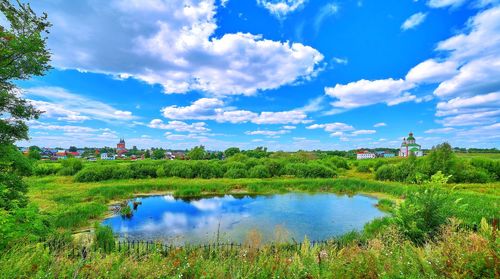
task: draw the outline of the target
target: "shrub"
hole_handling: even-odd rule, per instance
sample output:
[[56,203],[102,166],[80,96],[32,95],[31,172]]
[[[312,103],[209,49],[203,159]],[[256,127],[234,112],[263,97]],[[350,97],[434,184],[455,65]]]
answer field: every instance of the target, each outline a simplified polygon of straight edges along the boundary
[[244,178],[248,177],[248,174],[246,170],[245,169],[241,169],[235,168],[233,169],[229,169],[224,175],[225,178]]
[[417,244],[423,244],[427,238],[432,238],[437,234],[439,229],[447,221],[449,211],[446,196],[436,188],[432,187],[427,187],[409,196],[400,206],[396,212],[395,217],[395,221],[402,233],[412,241]]
[[335,176],[336,174],[332,169],[323,165],[317,163],[311,162],[307,164],[306,172],[304,177],[313,178],[330,178]]
[[33,174],[38,176],[42,176],[51,175],[58,173],[61,169],[63,167],[59,164],[47,163],[39,163],[38,165],[37,163],[33,169]]
[[218,162],[216,161],[198,161],[193,164],[192,163],[193,173],[195,177],[208,179],[213,178],[218,178],[223,176],[223,172],[222,168]]
[[367,166],[369,165],[361,164],[357,166],[356,170],[357,172],[366,173],[370,173],[371,171],[369,167]]
[[176,161],[174,160],[165,165],[164,168],[166,169],[165,174],[166,172],[166,176],[172,177],[191,178],[193,177],[193,171],[190,165],[186,162],[180,161]]
[[257,165],[250,169],[249,174],[250,177],[255,178],[267,178],[271,177],[270,173],[268,169],[268,168],[263,165]]
[[81,160],[73,158],[67,158],[69,159],[62,160],[61,165],[62,167],[58,172],[59,175],[63,175],[68,176],[76,174],[79,171],[83,168],[83,164],[82,164]]
[[378,180],[384,180],[389,181],[394,180],[394,171],[395,167],[391,165],[383,165],[376,170],[375,174],[375,178]]

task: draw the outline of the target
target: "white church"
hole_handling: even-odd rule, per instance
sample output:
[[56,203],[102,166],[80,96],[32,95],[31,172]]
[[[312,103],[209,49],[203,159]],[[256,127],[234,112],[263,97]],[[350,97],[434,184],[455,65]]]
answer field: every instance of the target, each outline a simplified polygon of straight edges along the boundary
[[399,153],[400,158],[401,157],[407,157],[411,154],[412,154],[417,157],[419,157],[423,156],[423,152],[420,145],[416,143],[415,139],[412,132],[410,132],[408,137],[403,139]]

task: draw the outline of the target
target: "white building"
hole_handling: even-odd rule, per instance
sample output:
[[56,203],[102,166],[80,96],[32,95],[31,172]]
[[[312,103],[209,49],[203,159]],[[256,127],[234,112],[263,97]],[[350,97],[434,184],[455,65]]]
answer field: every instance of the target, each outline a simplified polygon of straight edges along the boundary
[[372,159],[376,157],[375,153],[372,153],[367,151],[363,151],[361,152],[357,152],[356,156],[357,160],[368,159]]
[[408,157],[409,155],[413,155],[417,157],[419,157],[423,156],[423,152],[421,149],[421,145],[417,144],[412,132],[410,132],[408,138],[403,138],[403,141],[399,152],[399,156],[402,157]]
[[115,155],[108,156],[108,154],[106,153],[102,153],[100,156],[101,160],[115,160]]

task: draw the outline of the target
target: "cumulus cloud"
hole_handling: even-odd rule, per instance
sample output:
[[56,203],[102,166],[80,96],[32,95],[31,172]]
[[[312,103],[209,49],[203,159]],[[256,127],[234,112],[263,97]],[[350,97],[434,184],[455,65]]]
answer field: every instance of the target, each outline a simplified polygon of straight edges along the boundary
[[48,43],[52,53],[53,65],[59,68],[69,68],[114,75],[121,78],[134,78],[153,84],[159,84],[163,86],[165,93],[185,93],[192,90],[198,90],[221,96],[235,94],[251,95],[260,90],[276,89],[285,84],[292,84],[299,80],[310,78],[315,75],[319,64],[323,59],[323,55],[313,48],[299,43],[282,42],[269,40],[257,35],[246,33],[231,33],[213,36],[217,28],[215,0],[144,1],[130,0],[96,1],[86,0],[77,2],[41,1],[31,5],[37,10],[50,13],[53,25]]
[[457,73],[457,69],[458,65],[455,61],[449,61],[439,62],[433,59],[428,59],[414,67],[408,72],[406,76],[406,80],[413,83],[420,83],[420,84],[441,82],[447,79],[453,77]]
[[202,122],[198,122],[190,124],[180,121],[169,121],[168,123],[164,123],[161,119],[152,119],[148,126],[151,128],[161,129],[168,130],[173,130],[177,132],[201,133],[202,133],[210,131],[210,129],[206,127],[206,123]]
[[289,13],[293,12],[302,8],[306,2],[306,0],[257,0],[258,4],[266,9],[273,15],[280,19],[285,18]]
[[326,87],[324,92],[328,95],[337,99],[337,101],[332,102],[332,106],[350,109],[370,105],[382,102],[392,105],[414,99],[414,95],[403,95],[403,92],[414,87],[414,84],[407,82],[402,79],[395,80],[391,78],[387,79],[370,81],[363,79],[358,81],[349,83],[345,85],[341,84],[338,84],[333,87]]
[[422,23],[423,23],[427,15],[428,14],[420,12],[414,14],[404,21],[405,22],[401,25],[401,29],[405,31],[411,29],[413,29]]
[[22,94],[38,109],[44,111],[43,117],[56,119],[62,121],[75,122],[79,122],[93,119],[111,122],[132,120],[136,118],[130,111],[125,111],[117,109],[105,103],[85,97],[76,93],[70,92],[63,88],[57,87],[34,87],[25,89],[24,88]]
[[428,2],[427,0],[427,5],[432,8],[438,8],[451,7],[455,8],[460,6],[466,2],[466,0],[429,0]]
[[307,119],[307,115],[304,111],[299,109],[295,110],[275,112],[262,112],[258,113],[245,110],[239,110],[227,108],[222,100],[214,98],[203,98],[192,102],[189,106],[180,107],[175,105],[166,107],[162,109],[163,116],[168,119],[185,120],[214,120],[218,122],[243,123],[249,122],[257,124],[292,124],[307,123],[311,121]]
[[[498,122],[500,114],[499,108],[500,76],[500,17],[500,6],[492,6],[480,11],[468,20],[463,31],[438,43],[436,49],[440,57],[428,59],[418,64],[407,72],[405,79],[360,80],[346,84],[338,84],[333,87],[325,87],[325,94],[334,98],[332,113],[342,112],[349,109],[380,103],[385,103],[390,106],[409,101],[420,102],[432,100],[432,96],[428,95],[421,97],[415,95],[411,92],[419,86],[435,86],[433,93],[439,100],[436,109],[437,122],[442,124],[447,128],[480,125],[491,125]],[[439,7],[459,5],[462,1],[430,1],[432,6]],[[492,3],[482,1],[480,6],[485,6]]]
[[349,131],[354,130],[354,127],[345,123],[337,122],[333,123],[319,124],[314,124],[307,127],[305,128],[308,129],[322,129],[327,132],[338,132]]
[[378,123],[374,124],[373,128],[374,127],[383,127],[387,126],[387,124],[383,122]]

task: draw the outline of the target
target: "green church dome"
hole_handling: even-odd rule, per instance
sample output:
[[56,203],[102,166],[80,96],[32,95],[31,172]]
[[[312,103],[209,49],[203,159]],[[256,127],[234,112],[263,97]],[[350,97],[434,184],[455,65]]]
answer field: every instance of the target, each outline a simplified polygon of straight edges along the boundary
[[410,132],[408,138],[407,139],[408,141],[412,140],[416,140],[415,139],[412,132]]

